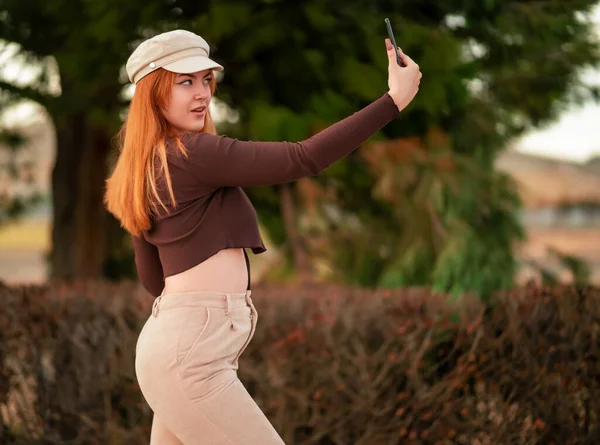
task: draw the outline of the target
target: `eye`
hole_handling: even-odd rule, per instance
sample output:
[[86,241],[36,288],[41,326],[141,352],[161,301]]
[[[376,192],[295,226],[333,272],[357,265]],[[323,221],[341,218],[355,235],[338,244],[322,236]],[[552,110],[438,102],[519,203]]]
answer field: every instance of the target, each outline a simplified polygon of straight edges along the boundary
[[212,77],[208,77],[204,79],[206,83],[210,83],[212,81]]
[[189,79],[187,80],[185,80],[179,83],[181,85],[185,84],[186,82],[190,82],[190,84],[189,84],[190,86],[192,81]]

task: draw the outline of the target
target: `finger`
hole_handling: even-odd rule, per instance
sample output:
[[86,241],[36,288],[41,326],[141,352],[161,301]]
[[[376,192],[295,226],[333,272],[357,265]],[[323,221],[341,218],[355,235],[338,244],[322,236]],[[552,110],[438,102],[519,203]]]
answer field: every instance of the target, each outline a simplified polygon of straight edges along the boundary
[[413,66],[417,64],[410,58],[410,57],[406,55],[400,47],[398,47],[398,53],[401,60],[405,68],[406,67],[413,65]]
[[407,60],[405,59],[405,55],[401,48],[399,46],[398,49],[398,53],[400,58],[402,62],[405,67],[407,66]]
[[[387,52],[389,63],[390,65],[395,64],[397,65],[398,63],[396,52],[393,45],[390,40],[391,39],[385,39]],[[399,50],[398,55],[400,52]]]
[[392,61],[396,61],[396,53],[394,49],[393,45],[389,39],[386,39],[386,46],[388,58],[391,64]]
[[400,50],[400,55],[406,66],[415,66],[416,64],[411,58]]

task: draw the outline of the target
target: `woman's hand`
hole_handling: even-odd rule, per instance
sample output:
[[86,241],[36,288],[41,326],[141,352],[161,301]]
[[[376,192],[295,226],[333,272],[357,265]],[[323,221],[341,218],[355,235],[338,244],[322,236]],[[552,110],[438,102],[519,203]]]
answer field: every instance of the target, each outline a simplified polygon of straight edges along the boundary
[[398,48],[400,57],[406,66],[402,67],[397,63],[396,54],[393,45],[389,39],[385,39],[388,58],[388,79],[389,93],[399,110],[402,111],[412,100],[418,91],[420,82],[422,75],[417,64],[408,56],[404,54],[400,48]]

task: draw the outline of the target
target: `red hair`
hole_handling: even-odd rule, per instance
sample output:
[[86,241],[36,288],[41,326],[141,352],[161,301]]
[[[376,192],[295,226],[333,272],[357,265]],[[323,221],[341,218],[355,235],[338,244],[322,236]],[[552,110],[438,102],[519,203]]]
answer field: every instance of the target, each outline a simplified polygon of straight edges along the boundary
[[[183,155],[188,155],[185,148],[169,123],[162,115],[161,110],[167,108],[176,74],[162,68],[143,77],[136,85],[136,89],[130,105],[127,118],[117,135],[120,153],[112,174],[106,181],[106,191],[104,197],[105,206],[120,222],[121,226],[130,233],[137,236],[144,230],[151,228],[150,216],[151,212],[157,212],[159,203],[166,211],[165,205],[158,195],[155,161],[158,154],[166,181],[172,205],[177,206],[174,196],[166,158],[166,146],[165,141],[168,136],[173,136]],[[216,134],[216,128],[208,109],[202,133]],[[216,88],[216,81],[213,75],[209,88],[213,95]]]

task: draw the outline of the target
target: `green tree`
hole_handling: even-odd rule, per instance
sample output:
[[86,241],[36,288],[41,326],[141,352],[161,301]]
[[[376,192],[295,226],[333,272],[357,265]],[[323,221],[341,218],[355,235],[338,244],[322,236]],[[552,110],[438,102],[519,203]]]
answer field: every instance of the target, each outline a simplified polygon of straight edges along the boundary
[[[56,129],[57,145],[56,163],[52,173],[52,206],[54,215],[52,233],[51,272],[54,277],[67,278],[93,278],[107,272],[107,259],[111,250],[118,252],[122,235],[103,207],[102,198],[107,170],[107,158],[112,146],[112,139],[121,123],[120,114],[127,101],[121,95],[124,83],[121,69],[134,44],[150,29],[162,20],[175,15],[172,6],[165,2],[122,2],[114,0],[90,1],[53,0],[49,2],[0,0],[0,39],[19,44],[19,56],[39,68],[36,78],[26,86],[2,81],[0,85],[4,100],[13,103],[19,99],[30,100],[42,106],[48,113]],[[107,233],[119,233],[118,237],[107,237]]]
[[[567,100],[583,96],[578,70],[598,61],[598,48],[587,16],[595,1],[431,2],[249,1],[172,1],[119,2],[115,0],[55,1],[32,5],[29,1],[1,0],[0,38],[20,43],[23,51],[42,64],[51,59],[60,77],[60,95],[44,94],[45,78],[29,89],[1,83],[1,89],[43,103],[57,125],[59,151],[53,181],[55,212],[53,269],[58,276],[96,276],[106,262],[107,217],[101,205],[102,182],[106,174],[105,162],[124,102],[119,96],[124,79],[118,75],[137,39],[182,26],[203,35],[212,46],[212,56],[226,67],[217,96],[240,115],[238,123],[223,123],[219,130],[233,136],[266,140],[298,140],[351,113],[381,95],[386,89],[387,62],[383,40],[386,36],[383,17],[390,17],[400,46],[418,62],[424,75],[419,95],[402,116],[373,139],[415,140],[415,148],[383,169],[369,155],[370,143],[314,179],[282,186],[248,189],[272,241],[283,247],[302,275],[311,276],[310,257],[326,262],[341,280],[367,285],[431,284],[458,292],[469,290],[487,293],[510,282],[515,264],[510,249],[521,233],[515,216],[518,200],[507,178],[493,171],[494,158],[510,138],[554,118]],[[309,213],[301,183],[317,188],[316,213]]]
[[[378,96],[385,86],[386,66],[383,18],[389,15],[396,31],[397,43],[420,64],[424,76],[420,93],[398,121],[385,128],[381,136],[400,141],[416,137],[419,148],[408,152],[403,162],[390,160],[384,175],[365,160],[372,147],[368,146],[336,164],[315,180],[321,192],[319,217],[302,227],[301,197],[287,185],[249,191],[273,239],[299,262],[298,250],[308,250],[312,257],[323,257],[343,281],[364,285],[388,285],[434,284],[437,288],[454,292],[475,291],[486,297],[494,290],[511,284],[516,264],[511,249],[523,235],[515,214],[520,203],[510,178],[494,171],[494,159],[510,139],[555,118],[567,102],[578,101],[594,92],[582,87],[579,71],[598,62],[598,44],[588,15],[597,1],[493,2],[368,2],[344,3],[315,1],[297,2],[226,2],[205,3],[191,23],[214,43],[228,70],[221,84],[219,96],[241,113],[241,123],[228,130],[239,137],[298,140],[350,113]],[[280,218],[281,207],[292,210],[290,218]]]

